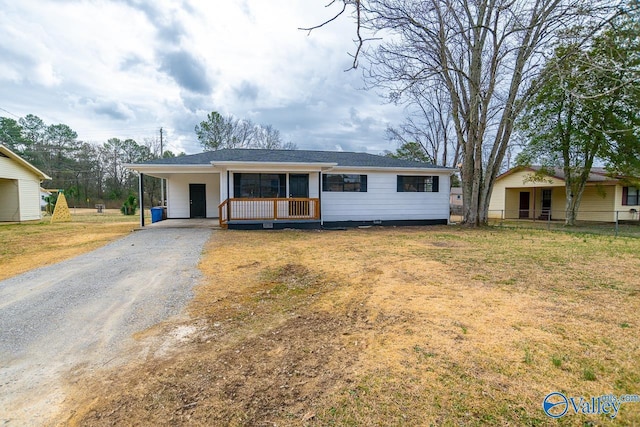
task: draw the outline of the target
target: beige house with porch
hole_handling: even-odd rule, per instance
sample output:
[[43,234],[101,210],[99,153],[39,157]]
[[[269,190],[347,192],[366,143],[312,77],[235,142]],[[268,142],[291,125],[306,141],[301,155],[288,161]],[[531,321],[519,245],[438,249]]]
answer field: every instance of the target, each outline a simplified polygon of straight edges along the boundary
[[[556,168],[551,175],[541,176],[539,166],[513,168],[498,177],[495,182],[489,206],[489,218],[500,219],[564,220],[566,199],[564,174],[562,169]],[[578,221],[594,221],[615,222],[616,218],[623,221],[639,220],[640,200],[640,189],[627,184],[619,177],[612,177],[602,168],[592,168],[582,198],[577,217]]]

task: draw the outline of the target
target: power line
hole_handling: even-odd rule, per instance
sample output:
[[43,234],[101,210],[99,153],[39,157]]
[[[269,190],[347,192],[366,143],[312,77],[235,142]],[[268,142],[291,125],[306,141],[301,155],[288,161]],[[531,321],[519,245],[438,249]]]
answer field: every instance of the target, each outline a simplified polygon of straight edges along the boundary
[[0,110],[1,110],[19,119],[21,117],[17,115],[1,107],[0,106]]

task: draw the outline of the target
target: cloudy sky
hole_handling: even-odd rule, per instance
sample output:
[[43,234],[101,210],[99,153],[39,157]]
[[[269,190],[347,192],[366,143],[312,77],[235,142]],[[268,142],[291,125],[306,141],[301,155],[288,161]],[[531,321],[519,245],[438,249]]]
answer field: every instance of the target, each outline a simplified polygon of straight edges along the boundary
[[142,139],[156,137],[163,126],[167,149],[189,153],[201,152],[193,127],[213,111],[251,119],[256,123],[272,125],[281,132],[284,140],[294,142],[302,149],[347,150],[377,153],[397,148],[385,139],[385,126],[402,120],[402,111],[397,107],[386,105],[377,93],[365,90],[360,70],[343,72],[352,64],[348,52],[353,52],[353,24],[346,18],[309,34],[297,28],[317,24],[333,15],[336,9],[325,9],[326,0],[153,0],[85,1],[0,0],[0,116],[16,118],[31,114],[41,117],[47,124],[64,123],[74,129],[82,140],[100,142],[112,137]]

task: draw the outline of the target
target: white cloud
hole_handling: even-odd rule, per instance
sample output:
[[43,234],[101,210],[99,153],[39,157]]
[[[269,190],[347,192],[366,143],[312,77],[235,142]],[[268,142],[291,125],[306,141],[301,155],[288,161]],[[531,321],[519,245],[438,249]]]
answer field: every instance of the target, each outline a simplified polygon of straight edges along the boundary
[[6,87],[0,107],[19,115],[35,114],[48,121],[64,122],[78,132],[81,138],[96,140],[113,136],[141,138],[152,135],[163,125],[178,151],[194,152],[199,149],[192,128],[212,110],[250,118],[259,123],[271,124],[301,148],[366,150],[378,153],[390,147],[383,136],[387,123],[399,119],[399,109],[381,103],[376,94],[359,90],[363,84],[359,71],[343,72],[352,64],[347,52],[353,51],[353,25],[346,17],[308,35],[297,27],[314,25],[333,14],[322,1],[294,0],[211,2],[165,0],[150,2],[139,0],[102,1],[60,1],[22,0],[4,5],[0,13],[0,85]]
[[50,87],[60,84],[62,80],[58,74],[54,71],[51,63],[46,62],[44,63],[40,63],[35,69],[35,81],[37,84],[41,84],[45,86]]

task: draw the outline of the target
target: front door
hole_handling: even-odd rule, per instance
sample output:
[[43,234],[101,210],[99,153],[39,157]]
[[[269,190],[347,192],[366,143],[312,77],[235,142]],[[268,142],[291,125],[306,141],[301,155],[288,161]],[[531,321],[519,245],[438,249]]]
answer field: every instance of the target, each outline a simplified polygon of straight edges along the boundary
[[309,198],[309,174],[289,174],[289,189],[290,197],[297,198]]
[[190,218],[206,218],[206,184],[189,184],[190,212]]
[[[309,198],[309,174],[289,174],[289,194],[290,198]],[[289,202],[289,217],[305,217],[309,215],[309,200],[293,200]]]
[[519,211],[519,218],[529,218],[530,200],[530,192],[520,192]]

